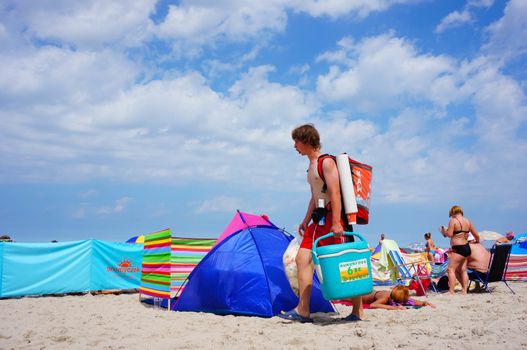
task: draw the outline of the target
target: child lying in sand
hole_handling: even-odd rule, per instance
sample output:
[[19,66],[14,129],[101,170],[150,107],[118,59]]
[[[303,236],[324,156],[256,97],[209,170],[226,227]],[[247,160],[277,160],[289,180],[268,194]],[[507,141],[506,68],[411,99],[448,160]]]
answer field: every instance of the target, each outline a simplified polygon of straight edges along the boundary
[[363,304],[369,304],[371,308],[381,308],[391,310],[403,310],[410,306],[429,306],[435,309],[435,305],[427,301],[420,301],[409,297],[409,288],[401,285],[398,285],[390,291],[374,291],[367,295],[362,296],[362,300]]

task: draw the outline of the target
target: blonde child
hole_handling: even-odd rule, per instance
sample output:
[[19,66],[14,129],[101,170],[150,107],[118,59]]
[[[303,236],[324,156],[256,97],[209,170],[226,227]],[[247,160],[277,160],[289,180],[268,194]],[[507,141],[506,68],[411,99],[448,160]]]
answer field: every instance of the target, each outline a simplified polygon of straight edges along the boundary
[[367,295],[362,296],[362,300],[363,304],[369,304],[371,308],[381,308],[391,310],[403,310],[409,307],[418,306],[416,307],[429,306],[436,309],[435,305],[427,301],[421,301],[416,299],[410,298],[409,288],[402,285],[397,285],[390,291],[374,291]]

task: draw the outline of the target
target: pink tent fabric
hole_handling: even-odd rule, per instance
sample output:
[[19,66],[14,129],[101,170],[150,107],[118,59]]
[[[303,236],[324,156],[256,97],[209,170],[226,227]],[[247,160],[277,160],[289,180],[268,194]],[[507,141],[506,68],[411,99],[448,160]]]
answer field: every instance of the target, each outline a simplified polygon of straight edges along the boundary
[[246,228],[258,226],[270,226],[277,227],[272,223],[271,223],[266,215],[261,215],[261,216],[240,212],[238,210],[234,217],[218,239],[215,244],[216,245],[223,240],[228,237],[232,234]]

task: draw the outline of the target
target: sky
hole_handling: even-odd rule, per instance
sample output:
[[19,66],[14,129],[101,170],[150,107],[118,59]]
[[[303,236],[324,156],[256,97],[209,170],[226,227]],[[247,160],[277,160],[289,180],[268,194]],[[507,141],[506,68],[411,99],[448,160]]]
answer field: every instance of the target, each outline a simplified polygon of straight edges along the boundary
[[527,30],[527,0],[495,0],[277,0],[255,1],[227,0],[160,1],[96,0],[72,1],[3,0],[0,6],[0,234],[9,234],[16,242],[40,242],[97,239],[117,242],[170,227],[174,235],[188,237],[218,237],[237,211],[268,215],[273,223],[293,234],[305,214],[310,194],[306,179],[307,160],[294,151],[290,130],[305,123],[313,123],[320,133],[323,153],[348,153],[352,158],[374,166],[369,225],[354,227],[374,246],[382,232],[403,246],[424,241],[423,234],[431,231],[437,244],[447,247],[449,242],[438,233],[438,226],[448,223],[449,207],[459,204],[478,230],[526,232],[527,228]]

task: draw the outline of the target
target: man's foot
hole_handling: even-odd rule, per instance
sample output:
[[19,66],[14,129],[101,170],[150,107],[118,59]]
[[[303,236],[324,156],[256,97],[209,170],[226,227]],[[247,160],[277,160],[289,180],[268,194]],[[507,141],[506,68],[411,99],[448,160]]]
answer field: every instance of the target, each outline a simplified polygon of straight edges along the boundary
[[361,321],[362,319],[356,315],[352,313],[351,314],[347,316],[342,319],[343,321],[352,322]]
[[311,323],[314,321],[310,317],[306,317],[302,316],[294,309],[291,310],[287,312],[283,312],[277,316],[284,319],[297,322],[304,323]]

